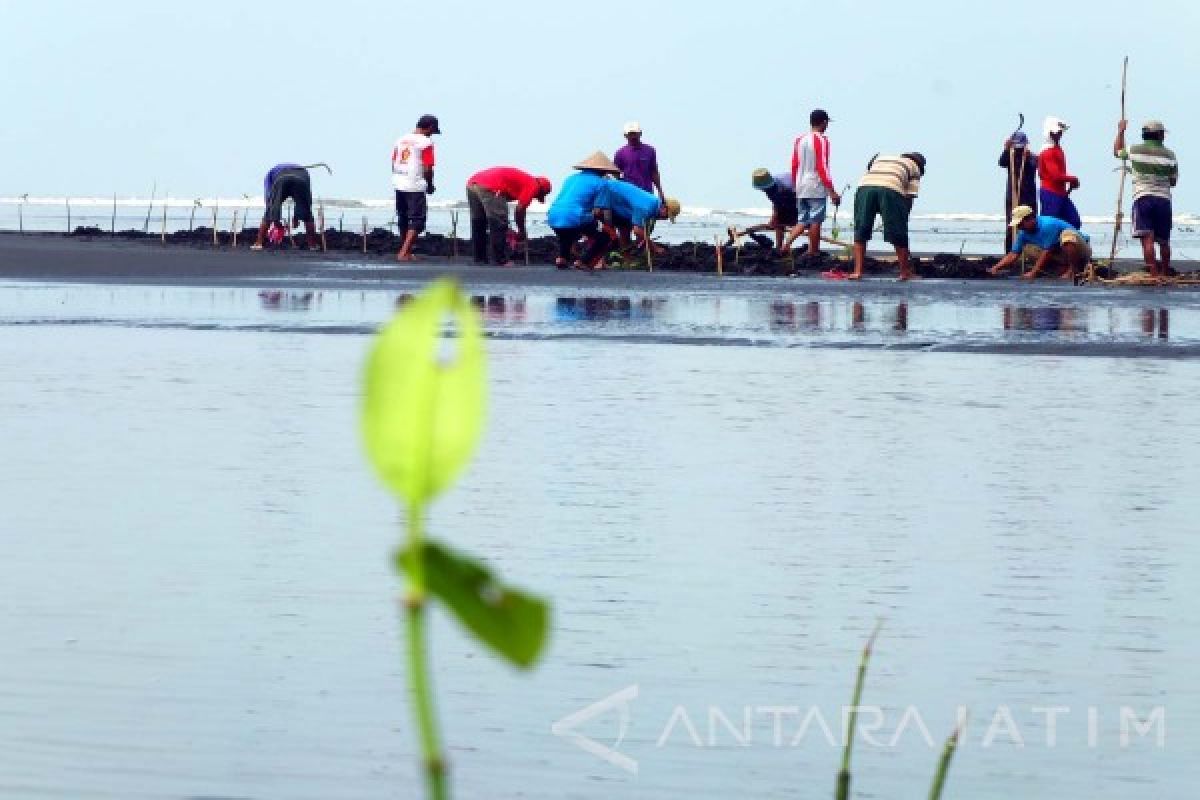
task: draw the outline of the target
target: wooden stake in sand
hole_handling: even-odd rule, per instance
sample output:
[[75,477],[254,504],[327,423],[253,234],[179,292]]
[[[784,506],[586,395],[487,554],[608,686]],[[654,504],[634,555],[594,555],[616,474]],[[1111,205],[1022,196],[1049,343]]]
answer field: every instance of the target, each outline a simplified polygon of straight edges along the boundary
[[193,200],[193,205],[189,217],[189,230],[188,228],[189,235],[194,231],[194,221],[196,209],[202,206],[202,201],[198,198]]
[[23,207],[28,198],[28,193],[24,193],[20,198],[20,201],[18,205],[19,227],[19,234],[24,234],[23,221]]
[[654,272],[653,257],[653,243],[650,236],[651,235],[648,227],[644,229],[645,231],[645,243],[647,267],[649,272]]
[[232,220],[231,227],[231,246],[236,249],[237,245],[238,229],[238,216],[239,212],[235,209]]
[[451,260],[457,260],[457,230],[459,215],[459,211],[451,211],[450,215],[451,221]]
[[143,228],[143,233],[148,233],[149,224],[153,211],[153,206],[156,190],[156,180],[152,186],[152,190]]
[[[1116,211],[1114,219],[1114,227],[1110,253],[1110,264],[1115,260],[1120,232],[1123,221],[1123,200],[1126,178],[1129,171],[1127,163],[1123,161],[1119,169],[1120,177]],[[1128,55],[1123,62],[1121,92],[1121,112],[1120,118],[1123,123],[1126,118],[1126,86],[1128,62]]]
[[213,215],[213,246],[218,248],[219,244],[218,223],[219,203],[214,200]]
[[367,253],[367,226],[368,224],[366,214],[362,218],[362,251],[364,255]]
[[721,244],[719,235],[715,234],[714,239],[717,276],[723,276],[724,257],[723,248]]
[[71,212],[70,199],[69,196],[66,200],[67,229],[68,234],[72,233],[71,216]]
[[113,198],[113,203],[111,221],[111,228],[110,226],[111,235],[115,236],[115,225],[117,209],[117,196],[115,192]]
[[328,250],[327,249],[325,215],[323,200],[320,200],[318,210],[321,247],[323,253]]
[[163,207],[163,211],[161,225],[161,242],[164,246],[166,243],[166,235],[167,223],[168,205],[164,200]]

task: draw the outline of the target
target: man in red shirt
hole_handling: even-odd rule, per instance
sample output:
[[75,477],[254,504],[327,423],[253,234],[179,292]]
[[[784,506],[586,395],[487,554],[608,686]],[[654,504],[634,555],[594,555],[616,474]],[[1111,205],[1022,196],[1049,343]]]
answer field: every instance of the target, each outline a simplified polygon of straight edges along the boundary
[[488,264],[489,242],[493,262],[499,266],[512,266],[507,240],[509,229],[509,202],[515,202],[516,241],[527,240],[526,223],[526,211],[535,198],[543,203],[552,189],[551,181],[544,176],[535,177],[521,170],[511,167],[493,167],[476,173],[467,181],[467,195],[471,226],[471,234],[475,264]]
[[1047,117],[1044,123],[1044,131],[1046,138],[1046,146],[1038,156],[1038,171],[1040,179],[1039,197],[1041,204],[1041,215],[1060,219],[1078,230],[1082,230],[1082,222],[1078,211],[1070,196],[1070,192],[1080,186],[1080,180],[1067,172],[1065,154],[1060,143],[1063,134],[1069,127],[1063,120],[1053,117]]

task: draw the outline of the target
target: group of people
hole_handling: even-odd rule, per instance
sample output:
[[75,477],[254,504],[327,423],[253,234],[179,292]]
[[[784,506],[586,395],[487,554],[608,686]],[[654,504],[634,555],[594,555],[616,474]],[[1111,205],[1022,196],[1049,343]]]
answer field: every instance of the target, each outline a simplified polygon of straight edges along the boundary
[[[652,248],[649,236],[657,219],[675,220],[681,204],[664,193],[655,148],[642,141],[641,125],[632,121],[623,128],[626,142],[611,158],[599,150],[576,164],[549,208],[547,220],[558,241],[557,268],[600,269],[612,247]],[[998,165],[1007,171],[1005,255],[991,272],[998,275],[1012,267],[1030,245],[1037,250],[1034,267],[1022,277],[1035,278],[1054,265],[1062,278],[1072,278],[1091,261],[1091,245],[1071,196],[1081,181],[1068,171],[1062,140],[1070,125],[1057,117],[1047,117],[1044,123],[1045,146],[1034,154],[1027,136],[1018,130],[1005,141]],[[765,193],[772,205],[771,221],[743,232],[774,231],[776,250],[785,254],[804,236],[797,265],[817,262],[829,203],[838,208],[842,200],[830,169],[829,113],[816,108],[809,114],[809,131],[794,140],[789,171],[773,172],[763,167],[752,172],[752,186]],[[884,239],[894,247],[901,281],[914,277],[909,246],[909,217],[927,167],[924,155],[916,151],[871,157],[855,191],[853,214],[853,271],[843,277],[862,279],[867,245],[880,218]],[[1142,143],[1127,145],[1125,120],[1120,121],[1112,153],[1126,164],[1133,177],[1133,236],[1140,240],[1147,269],[1155,277],[1170,275],[1171,193],[1179,178],[1176,155],[1164,145],[1166,127],[1155,119],[1142,125]],[[549,178],[502,165],[477,172],[468,179],[466,188],[474,262],[511,266],[514,248],[527,239],[526,212],[534,200],[544,203],[554,188]],[[434,135],[442,133],[436,116],[422,115],[413,131],[397,140],[392,150],[392,176],[400,240],[399,261],[412,261],[414,244],[427,225],[427,195],[434,193]],[[268,172],[264,184],[266,207],[255,248],[282,238],[282,206],[287,198],[295,202],[295,225],[305,224],[309,248],[316,246],[310,181],[306,167],[281,163]],[[515,202],[515,229],[510,225],[509,204]]]

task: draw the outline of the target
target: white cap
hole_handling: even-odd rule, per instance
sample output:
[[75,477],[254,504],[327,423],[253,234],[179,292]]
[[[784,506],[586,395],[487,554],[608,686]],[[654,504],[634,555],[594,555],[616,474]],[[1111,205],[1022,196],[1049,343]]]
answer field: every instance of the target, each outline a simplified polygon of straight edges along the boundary
[[639,122],[635,121],[630,121],[624,124],[624,134],[639,133],[643,133]]

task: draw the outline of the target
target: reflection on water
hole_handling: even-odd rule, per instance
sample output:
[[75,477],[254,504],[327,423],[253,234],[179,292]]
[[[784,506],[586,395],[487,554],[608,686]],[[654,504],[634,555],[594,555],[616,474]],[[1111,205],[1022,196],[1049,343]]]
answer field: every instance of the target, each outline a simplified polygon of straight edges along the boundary
[[[838,290],[821,293],[809,287],[790,293],[752,291],[695,293],[643,292],[634,293],[497,291],[472,293],[471,301],[481,314],[491,337],[590,337],[669,342],[769,346],[948,348],[1077,353],[1111,353],[1185,355],[1200,354],[1200,294],[1178,293],[1169,306],[1145,307],[1134,295],[1098,292],[1071,295],[1076,302],[1057,302],[1042,291],[1019,294],[934,286],[908,292]],[[0,324],[61,323],[163,327],[368,332],[413,296],[412,292],[331,290],[321,291],[111,287],[21,287],[8,287],[0,296]]]

